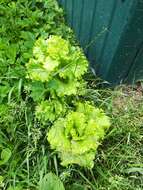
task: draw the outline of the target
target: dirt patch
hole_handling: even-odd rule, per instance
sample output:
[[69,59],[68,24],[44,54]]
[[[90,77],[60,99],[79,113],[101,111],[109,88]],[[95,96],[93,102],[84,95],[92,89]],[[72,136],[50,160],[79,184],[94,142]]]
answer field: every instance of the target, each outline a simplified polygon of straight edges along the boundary
[[137,85],[133,87],[131,86],[121,86],[116,88],[115,91],[116,92],[114,97],[113,98],[113,113],[116,113],[122,111],[127,111],[127,109],[134,109],[132,110],[138,109],[141,104],[143,104],[143,89],[141,85],[139,84],[137,84]]

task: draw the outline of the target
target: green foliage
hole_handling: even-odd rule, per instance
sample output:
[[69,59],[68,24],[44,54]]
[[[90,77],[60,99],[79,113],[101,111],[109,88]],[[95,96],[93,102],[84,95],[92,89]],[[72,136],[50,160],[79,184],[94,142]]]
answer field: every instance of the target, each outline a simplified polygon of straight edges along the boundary
[[71,188],[67,190],[87,190],[87,188],[82,185],[75,183],[76,184],[73,184],[69,187]]
[[[40,172],[43,168],[43,166],[48,165],[48,157],[43,155],[43,150],[50,151],[46,148],[47,144],[47,140],[45,144],[46,131],[41,129],[42,122],[35,119],[35,107],[37,108],[40,104],[47,96],[47,87],[41,81],[30,81],[26,79],[27,71],[25,66],[26,64],[32,56],[34,44],[39,37],[46,38],[50,35],[59,35],[69,40],[73,43],[75,43],[72,33],[68,26],[65,25],[63,17],[63,10],[58,5],[57,0],[1,0],[0,3],[0,75],[0,157],[1,155],[0,162],[2,164],[0,168],[0,176],[2,176],[3,180],[0,184],[0,188],[5,189],[37,189],[37,183],[40,177]],[[45,147],[41,149],[41,145]]]
[[64,104],[64,102],[61,102],[57,100],[48,100],[50,101],[45,100],[47,101],[43,101],[38,105],[36,106],[36,110],[35,115],[36,113],[36,118],[42,123],[44,124],[49,121],[52,122],[54,121],[59,117],[65,114],[66,108]]
[[4,179],[3,176],[0,175],[0,187],[4,186],[3,185],[3,183]]
[[13,116],[11,112],[10,106],[5,104],[0,104],[0,123],[1,127],[4,123],[6,124],[5,128],[7,126],[8,127],[13,121]]
[[20,0],[12,1],[9,0],[0,2],[0,26],[2,26],[0,29],[0,102],[4,101],[9,91],[13,88],[15,89],[12,94],[12,98],[17,98],[17,84],[20,78],[25,81],[25,77],[26,73],[25,65],[29,60],[32,56],[32,50],[36,40],[40,36],[47,37],[52,34],[60,35],[65,37],[71,39],[72,35],[71,30],[64,24],[63,15],[63,11],[58,6],[56,0],[40,0],[42,1],[34,0],[35,1],[27,0]]
[[25,91],[27,91],[30,95],[31,98],[36,102],[38,102],[44,99],[45,96],[44,96],[46,92],[46,90],[43,83],[39,81],[34,81],[36,82],[28,83],[26,87],[25,85]]
[[13,187],[11,186],[6,190],[22,190],[22,187],[20,186]]
[[103,139],[106,131],[109,127],[110,125],[109,118],[105,115],[103,111],[99,109],[94,107],[87,102],[83,103],[78,103],[76,110],[71,112],[64,118],[60,118],[54,123],[52,127],[48,133],[48,140],[51,144],[51,148],[56,150],[59,154],[62,161],[62,165],[66,166],[69,164],[74,164],[72,163],[78,164],[85,167],[91,168],[94,166],[94,162],[93,162],[98,145],[99,146],[101,139]]
[[[2,149],[1,154],[0,166],[1,165],[2,165],[6,164],[11,156],[11,150],[8,148],[4,148],[6,149]],[[0,146],[0,148],[1,148],[1,147]]]
[[[67,96],[69,97],[74,94],[75,95],[80,95],[79,90],[83,89],[86,90],[86,84],[84,87],[84,81],[82,78],[87,70],[88,62],[79,47],[73,46],[66,40],[58,36],[50,36],[48,39],[40,38],[37,40],[33,49],[33,56],[26,65],[28,73],[27,77],[35,83],[40,85],[40,89],[42,89],[40,83],[44,84],[46,90],[49,94],[47,97],[45,96],[36,107],[35,115],[38,120],[47,127],[49,122],[55,122],[52,127],[48,135],[48,139],[51,145],[52,149],[56,149],[59,153],[62,161],[62,165],[66,166],[73,163],[78,164],[85,167],[92,168],[94,165],[93,159],[94,160],[96,150],[99,144],[100,140],[102,140],[105,134],[105,130],[109,128],[110,125],[109,120],[102,110],[96,109],[87,102],[83,104],[78,102],[75,97],[67,100]],[[74,110],[73,102],[77,105],[76,111],[69,112],[69,108]],[[34,96],[32,89],[32,97],[37,97],[37,89],[36,92],[36,96]]]
[[48,190],[46,189],[51,190],[65,190],[65,189],[62,182],[61,181],[56,175],[52,173],[49,173],[45,175],[41,180],[39,186],[39,190]]
[[77,94],[77,90],[83,87],[83,81],[81,80],[83,75],[87,70],[88,63],[80,48],[78,47],[73,46],[68,42],[70,41],[65,40],[58,36],[51,36],[46,40],[42,39],[44,38],[39,38],[36,42],[33,51],[33,59],[32,57],[27,65],[28,75],[28,77],[34,81],[39,81],[49,83],[47,85],[50,92],[55,94],[60,97],[66,95]]

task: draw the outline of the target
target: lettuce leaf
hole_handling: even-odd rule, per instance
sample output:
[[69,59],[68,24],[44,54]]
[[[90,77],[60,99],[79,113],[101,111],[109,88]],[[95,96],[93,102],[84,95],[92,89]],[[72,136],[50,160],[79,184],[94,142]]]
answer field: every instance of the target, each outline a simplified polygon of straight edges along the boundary
[[94,167],[94,162],[93,162],[95,155],[97,149],[100,144],[106,133],[106,130],[110,127],[110,123],[109,119],[101,109],[96,108],[93,106],[88,102],[83,103],[79,102],[75,111],[72,111],[67,114],[65,118],[60,118],[56,121],[54,123],[47,135],[47,138],[50,144],[52,149],[55,149],[58,153],[62,161],[61,165],[66,166],[70,164],[78,164],[85,167],[90,168]]
[[79,47],[73,46],[69,43],[69,41],[63,39],[59,36],[51,36],[47,39],[39,38],[36,42],[33,51],[33,56],[29,61],[26,66],[27,66],[28,75],[26,76],[29,78],[33,81],[40,81],[48,83],[48,86],[49,90],[54,91],[59,97],[67,95],[77,94],[79,92],[78,89],[80,89],[84,86],[85,82],[82,81],[82,77],[85,73],[87,71],[88,63],[88,62],[82,51]]

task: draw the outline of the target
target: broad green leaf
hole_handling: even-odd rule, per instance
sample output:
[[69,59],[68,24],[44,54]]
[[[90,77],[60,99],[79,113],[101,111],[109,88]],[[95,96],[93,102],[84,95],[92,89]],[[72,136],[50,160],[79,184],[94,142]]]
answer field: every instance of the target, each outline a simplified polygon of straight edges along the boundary
[[7,95],[10,89],[9,85],[7,84],[3,85],[0,85],[0,104]]
[[65,190],[64,186],[60,179],[54,174],[53,173],[50,173],[46,174],[40,182],[39,185],[39,190]]
[[1,151],[1,156],[0,165],[3,165],[7,163],[11,156],[11,150],[8,148],[6,148]]
[[38,101],[43,99],[44,98],[43,94],[44,96],[45,89],[43,83],[42,83],[38,81],[37,82],[33,82],[30,86],[31,90],[31,94],[30,95],[33,99],[34,101]]
[[3,176],[0,175],[0,186],[2,184],[4,179]]

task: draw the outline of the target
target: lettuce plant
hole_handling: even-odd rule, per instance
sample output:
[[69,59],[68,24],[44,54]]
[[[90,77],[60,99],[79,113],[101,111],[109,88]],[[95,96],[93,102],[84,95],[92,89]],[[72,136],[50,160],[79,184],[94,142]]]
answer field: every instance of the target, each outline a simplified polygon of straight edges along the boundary
[[61,97],[65,95],[77,94],[77,90],[83,88],[85,83],[82,79],[82,77],[85,73],[87,70],[88,65],[88,61],[79,47],[73,46],[68,42],[70,41],[65,40],[58,36],[51,36],[47,39],[39,38],[35,44],[33,51],[33,57],[32,57],[27,65],[28,75],[29,78],[34,81],[39,81],[46,82],[49,90],[51,94],[55,94],[55,92],[57,96]]
[[[101,109],[96,108],[89,102],[80,103],[80,99],[81,91],[86,89],[85,81],[83,80],[83,76],[87,70],[88,64],[87,60],[79,47],[73,46],[67,41],[58,36],[51,36],[47,39],[39,38],[36,42],[33,51],[33,56],[27,64],[28,77],[32,82],[37,84],[41,83],[44,85],[41,89],[44,87],[45,91],[48,96],[43,98],[41,102],[38,101],[38,105],[36,106],[35,115],[38,120],[41,123],[45,125],[52,124],[52,126],[48,133],[48,140],[51,146],[51,148],[57,151],[62,161],[61,164],[64,166],[68,166],[70,164],[77,164],[88,168],[92,168],[95,162],[93,162],[97,148],[100,144],[101,140],[103,139],[106,132],[110,125],[109,119]],[[37,99],[37,92],[35,96],[31,95]],[[70,112],[68,108],[72,108]],[[36,90],[39,95],[39,90]],[[76,95],[76,100],[73,95]],[[32,89],[32,93],[34,92]],[[75,104],[76,106],[72,105]]]
[[66,109],[66,105],[65,107],[64,102],[61,102],[57,100],[48,100],[50,101],[44,100],[46,101],[43,101],[36,106],[36,117],[41,123],[45,124],[50,121],[51,122],[52,122],[62,115],[65,114]]
[[52,149],[55,149],[58,153],[62,161],[61,163],[64,167],[70,164],[77,164],[84,167],[91,168],[94,166],[94,162],[93,162],[97,148],[100,144],[101,140],[104,138],[106,131],[109,127],[110,123],[109,119],[101,109],[96,108],[89,103],[90,102],[87,102],[83,103],[78,103],[75,111],[70,111],[65,118],[60,118],[56,121],[55,122],[49,131],[47,135],[47,137]]

